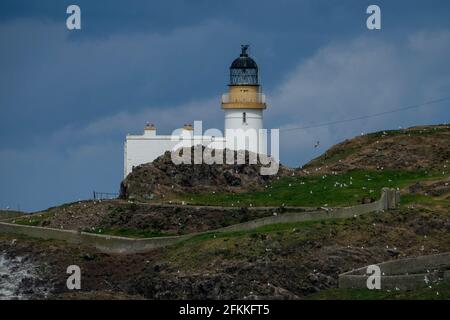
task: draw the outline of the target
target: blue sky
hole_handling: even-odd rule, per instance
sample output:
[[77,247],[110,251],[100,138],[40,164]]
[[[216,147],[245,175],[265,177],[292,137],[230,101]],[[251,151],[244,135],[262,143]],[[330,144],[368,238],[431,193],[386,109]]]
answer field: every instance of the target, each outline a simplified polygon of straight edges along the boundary
[[[62,203],[90,197],[92,190],[116,192],[122,177],[124,136],[128,133],[140,133],[146,120],[155,123],[160,133],[168,133],[187,122],[203,119],[205,128],[223,128],[223,118],[219,102],[221,93],[226,91],[229,64],[239,53],[241,43],[250,43],[250,53],[260,66],[261,82],[271,105],[264,115],[267,128],[285,128],[309,125],[384,111],[450,95],[450,1],[365,1],[361,0],[255,1],[105,1],[41,1],[1,0],[0,8],[0,208],[20,206],[22,210],[37,210]],[[281,161],[296,167],[315,157],[337,142],[365,132],[424,124],[450,122],[449,102],[429,107],[338,125],[281,134]],[[371,4],[380,5],[382,15],[382,30],[370,32],[366,27],[366,7]],[[82,12],[82,31],[66,30],[66,7],[78,3]],[[318,139],[321,143],[319,148],[312,147]]]

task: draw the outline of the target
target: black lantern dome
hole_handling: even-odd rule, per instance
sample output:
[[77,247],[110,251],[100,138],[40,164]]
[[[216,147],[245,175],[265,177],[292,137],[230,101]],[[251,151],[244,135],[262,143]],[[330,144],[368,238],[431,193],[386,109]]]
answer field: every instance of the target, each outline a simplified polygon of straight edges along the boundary
[[253,59],[249,57],[247,51],[250,45],[242,45],[241,48],[242,51],[239,57],[233,61],[230,67],[230,85],[258,85],[258,67],[256,63]]

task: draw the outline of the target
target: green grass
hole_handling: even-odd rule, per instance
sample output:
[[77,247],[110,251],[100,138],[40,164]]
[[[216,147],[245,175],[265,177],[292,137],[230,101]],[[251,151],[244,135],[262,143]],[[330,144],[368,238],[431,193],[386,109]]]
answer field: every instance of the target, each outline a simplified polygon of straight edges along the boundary
[[97,228],[94,230],[88,229],[83,231],[87,232],[99,234],[103,234],[117,236],[135,238],[145,238],[160,237],[173,236],[176,234],[158,232],[153,230],[138,229],[124,228]]
[[298,222],[280,223],[268,225],[257,228],[250,230],[239,231],[221,232],[209,232],[194,236],[180,243],[183,244],[201,242],[207,240],[215,239],[247,237],[253,238],[260,234],[277,233],[292,232],[302,230],[310,230],[327,225],[331,225],[344,224],[346,219],[329,219],[325,220],[307,221]]
[[421,194],[406,194],[401,196],[401,204],[414,204],[431,205],[435,205],[446,206],[450,207],[450,200],[442,199],[437,199],[434,197]]
[[42,213],[38,214],[35,214],[23,217],[13,220],[14,223],[22,225],[34,226],[38,226],[42,224],[40,223],[47,218],[48,218],[50,214],[48,213]]
[[185,202],[191,204],[221,205],[228,206],[319,206],[327,205],[334,206],[347,206],[359,204],[363,197],[379,198],[382,187],[401,188],[416,181],[429,179],[437,177],[442,177],[442,173],[428,173],[424,171],[411,172],[407,171],[363,171],[359,170],[339,175],[331,175],[299,177],[283,177],[275,181],[264,190],[237,194],[225,193],[215,193],[189,194],[181,197]]
[[[238,259],[252,257],[261,257],[268,255],[267,248],[270,247],[275,250],[278,245],[285,247],[297,247],[303,243],[307,243],[313,241],[321,241],[330,237],[330,230],[337,232],[345,230],[356,221],[360,224],[371,225],[363,221],[371,217],[358,217],[351,219],[334,219],[274,224],[260,227],[252,230],[228,232],[211,232],[194,236],[176,244],[167,249],[167,260],[186,269],[198,270],[208,266],[210,262],[216,259]],[[374,213],[372,217],[378,217]]]
[[403,290],[399,291],[393,290],[389,291],[383,290],[355,289],[330,289],[319,292],[308,297],[311,300],[446,300],[450,299],[450,284],[441,284],[430,287],[418,288],[414,290]]
[[[191,270],[201,270],[210,266],[213,261],[223,259],[228,260],[264,257],[272,253],[276,255],[282,252],[296,252],[296,248],[304,246],[308,247],[312,243],[319,243],[323,245],[332,245],[345,246],[350,243],[356,246],[372,246],[376,245],[382,248],[388,244],[395,243],[408,247],[408,250],[419,250],[423,240],[420,236],[411,243],[403,243],[405,228],[409,237],[416,237],[409,232],[410,223],[418,220],[429,221],[431,217],[448,217],[448,213],[437,213],[424,209],[414,209],[402,208],[397,211],[389,211],[382,214],[372,213],[352,218],[333,219],[274,224],[250,230],[231,232],[211,232],[191,237],[166,249],[167,254],[166,259],[175,265]],[[427,244],[448,252],[448,245],[440,246],[439,243],[450,243],[449,235],[441,228],[428,233]],[[394,224],[397,228],[391,228]],[[276,251],[280,248],[284,248],[280,251]],[[267,249],[273,250],[268,252]]]

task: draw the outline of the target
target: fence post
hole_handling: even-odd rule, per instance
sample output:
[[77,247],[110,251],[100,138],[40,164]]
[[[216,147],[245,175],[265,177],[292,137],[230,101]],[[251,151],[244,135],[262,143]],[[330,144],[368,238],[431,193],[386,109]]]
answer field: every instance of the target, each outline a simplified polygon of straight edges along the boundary
[[382,194],[383,200],[383,205],[385,210],[394,209],[398,207],[400,202],[400,193],[398,190],[391,188],[384,188],[382,189],[383,195]]
[[400,205],[400,192],[401,191],[397,190],[395,192],[395,206],[397,209]]
[[389,188],[385,187],[383,188],[382,189],[382,194],[381,198],[383,210],[388,210],[389,208]]

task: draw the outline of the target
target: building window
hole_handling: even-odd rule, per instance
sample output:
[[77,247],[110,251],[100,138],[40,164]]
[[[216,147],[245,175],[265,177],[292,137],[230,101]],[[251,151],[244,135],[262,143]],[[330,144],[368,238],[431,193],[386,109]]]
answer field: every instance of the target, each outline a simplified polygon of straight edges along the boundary
[[242,120],[243,118],[243,124],[247,124],[247,121],[246,112],[242,112],[244,113],[241,115],[243,115]]

